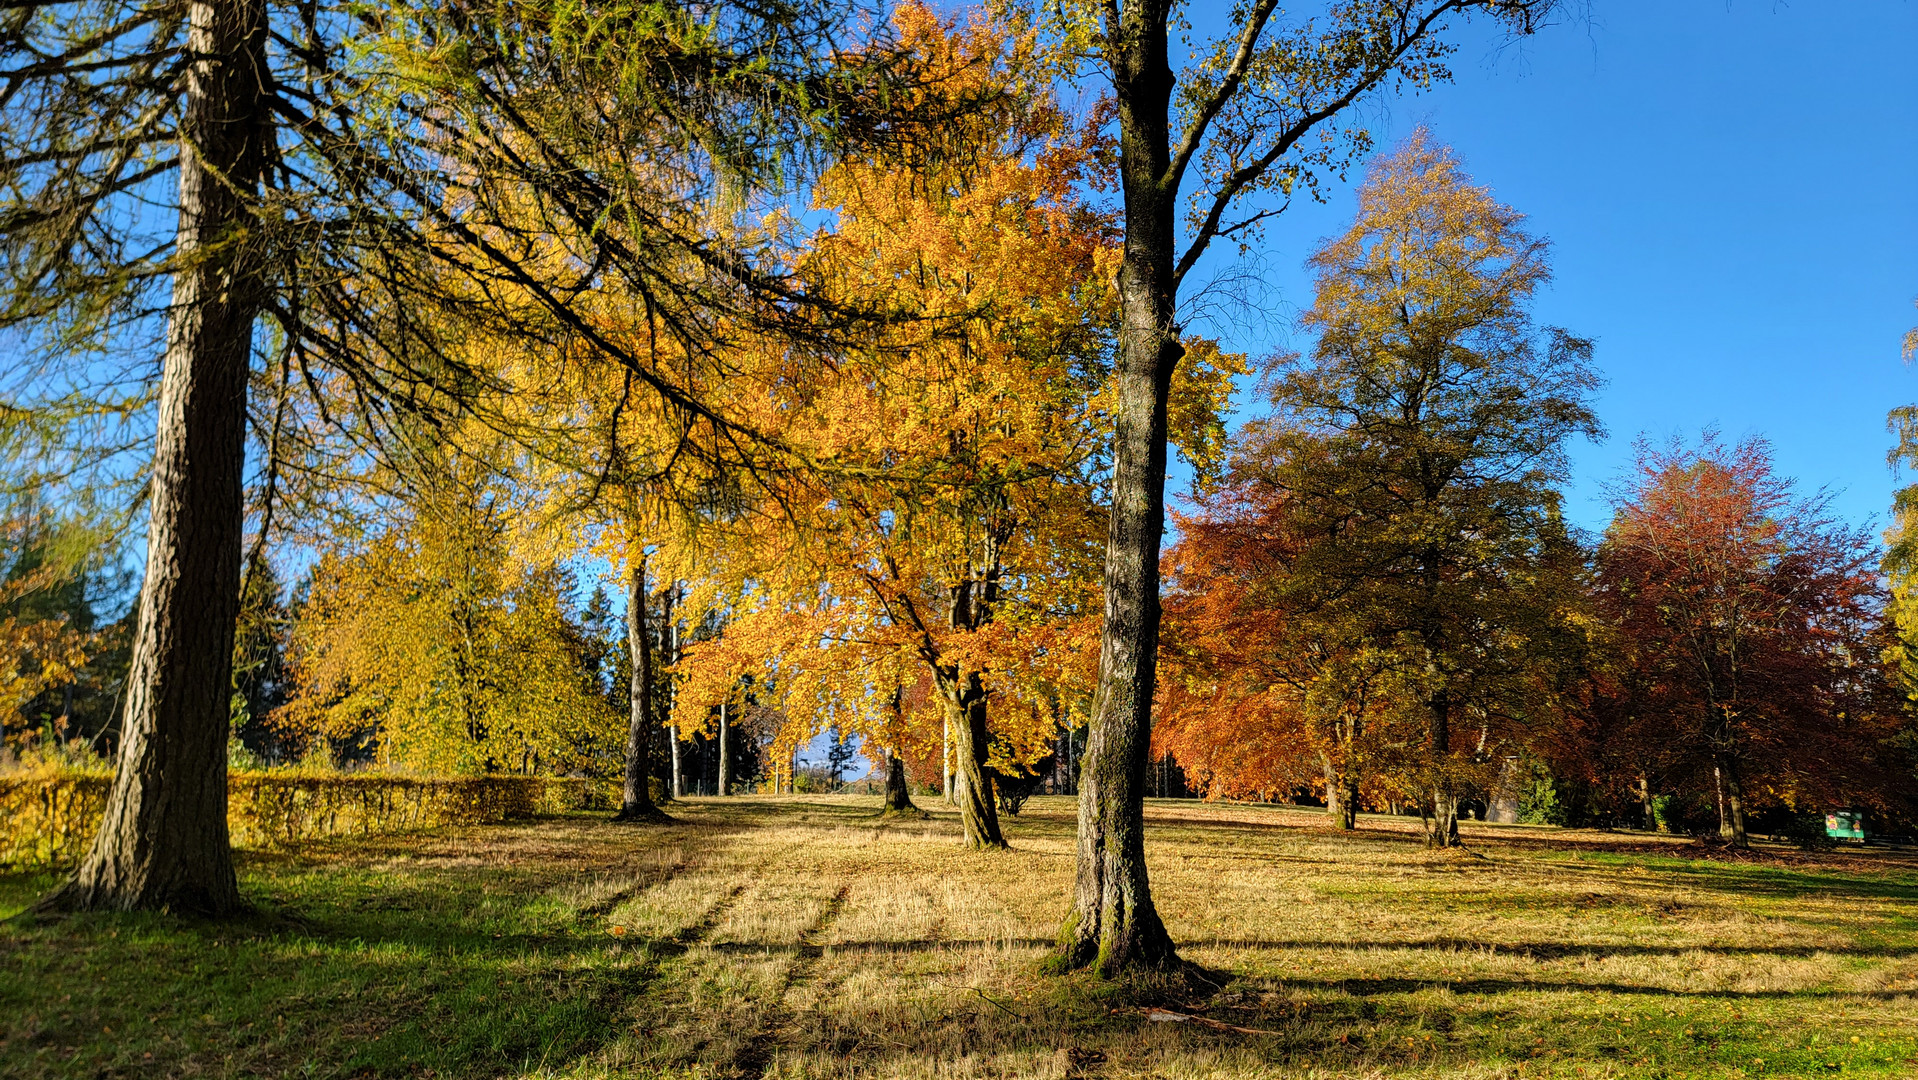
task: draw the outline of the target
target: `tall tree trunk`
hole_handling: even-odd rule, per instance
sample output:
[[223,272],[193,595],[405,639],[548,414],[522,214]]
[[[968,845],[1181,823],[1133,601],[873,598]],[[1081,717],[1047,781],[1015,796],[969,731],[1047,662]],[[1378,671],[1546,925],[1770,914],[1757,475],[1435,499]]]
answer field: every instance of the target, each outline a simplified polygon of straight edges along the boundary
[[675,800],[683,798],[683,787],[681,753],[681,745],[676,724],[668,724],[666,729],[669,760],[670,760],[670,784],[671,798]]
[[99,831],[72,881],[47,900],[47,906],[72,909],[160,909],[222,915],[241,910],[227,821],[227,753],[234,635],[240,600],[246,395],[253,332],[264,295],[253,215],[271,133],[264,99],[271,85],[264,58],[266,14],[262,0],[195,0],[188,5],[190,62],[180,121],[180,209],[175,272],[160,391],[146,573],[140,597],[117,770]]
[[652,729],[653,659],[648,626],[645,554],[635,555],[630,575],[627,602],[627,626],[631,673],[630,678],[630,716],[621,807],[614,821],[659,821],[667,819],[652,801],[650,786]]
[[721,796],[731,796],[731,755],[729,737],[728,703],[722,702],[719,707],[718,728],[718,772],[716,782],[716,793]]
[[1118,280],[1121,304],[1119,353],[1112,377],[1115,446],[1104,579],[1105,602],[1098,684],[1080,778],[1075,905],[1061,931],[1060,965],[1112,974],[1128,968],[1166,969],[1178,964],[1177,953],[1153,905],[1143,849],[1143,808],[1160,618],[1159,562],[1164,523],[1167,397],[1174,369],[1183,355],[1175,322],[1176,183],[1168,183],[1170,101],[1175,81],[1167,59],[1164,4],[1128,4],[1107,51],[1117,100],[1126,231]]
[[1007,846],[1000,829],[991,774],[986,768],[989,735],[985,690],[976,672],[963,684],[963,692],[948,695],[949,725],[955,736],[954,747],[958,780],[958,800],[966,847],[971,848],[1003,848]]

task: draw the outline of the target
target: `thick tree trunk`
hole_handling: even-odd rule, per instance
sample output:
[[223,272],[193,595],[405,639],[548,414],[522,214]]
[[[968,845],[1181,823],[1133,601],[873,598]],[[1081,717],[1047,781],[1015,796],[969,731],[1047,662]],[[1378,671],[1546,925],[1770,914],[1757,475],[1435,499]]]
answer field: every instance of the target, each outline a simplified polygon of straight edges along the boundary
[[1642,827],[1649,832],[1658,829],[1655,806],[1649,787],[1648,777],[1641,776],[1638,784],[1642,813]]
[[1117,98],[1126,229],[1119,283],[1121,310],[1119,353],[1113,374],[1114,452],[1104,583],[1105,604],[1098,685],[1080,777],[1075,905],[1062,928],[1060,964],[1072,968],[1091,966],[1104,975],[1135,968],[1164,969],[1178,965],[1177,954],[1153,904],[1143,850],[1143,808],[1160,618],[1159,559],[1163,532],[1167,394],[1174,370],[1183,354],[1175,321],[1176,183],[1169,182],[1170,104],[1174,83],[1166,52],[1165,11],[1161,5],[1127,5],[1106,47]]
[[1746,828],[1741,774],[1737,758],[1725,754],[1721,759],[1718,769],[1723,778],[1725,823],[1722,832],[1735,848],[1745,848],[1749,846],[1749,839]]
[[949,724],[956,738],[954,747],[958,780],[958,800],[966,847],[975,849],[1007,847],[999,826],[991,774],[985,767],[989,736],[985,693],[980,678],[975,674],[969,678],[963,694],[948,700]]
[[1342,786],[1330,752],[1320,752],[1323,771],[1327,814],[1336,828],[1346,828],[1342,806]]
[[653,803],[650,788],[652,726],[653,658],[647,623],[646,559],[644,553],[635,556],[629,580],[627,618],[629,653],[631,659],[629,733],[627,744],[621,808],[614,821],[661,821],[667,818]]
[[270,133],[264,96],[270,83],[264,61],[266,17],[262,0],[196,0],[188,5],[190,63],[182,112],[177,257],[160,392],[146,576],[141,592],[117,770],[101,826],[74,879],[46,902],[49,908],[173,910],[222,915],[242,909],[228,835],[226,764],[235,626],[240,600],[246,395],[253,331],[263,298],[257,237],[249,236]]
[[924,815],[911,800],[903,759],[896,753],[888,751],[887,774],[883,811],[887,816],[900,814],[919,816]]
[[1322,759],[1325,775],[1328,814],[1335,828],[1348,831],[1356,828],[1358,785],[1357,778],[1348,760],[1343,770],[1337,765],[1330,753],[1322,753]]
[[716,782],[716,793],[721,796],[731,796],[731,763],[729,733],[728,703],[722,702],[719,708],[718,727],[718,772]]

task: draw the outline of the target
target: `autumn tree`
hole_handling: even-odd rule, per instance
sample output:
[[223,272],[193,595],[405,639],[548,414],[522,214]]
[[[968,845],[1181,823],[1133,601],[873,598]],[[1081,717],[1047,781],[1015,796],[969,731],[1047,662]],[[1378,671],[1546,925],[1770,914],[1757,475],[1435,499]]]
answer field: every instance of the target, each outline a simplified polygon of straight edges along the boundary
[[[70,690],[111,633],[94,625],[93,611],[85,596],[88,545],[75,523],[52,521],[37,507],[24,504],[0,524],[0,751],[6,747],[7,736],[34,724],[29,707],[49,691]],[[59,727],[55,735],[66,735],[71,721],[70,692],[49,726]]]
[[438,450],[439,467],[416,472],[409,493],[364,535],[340,537],[321,555],[291,631],[294,697],[275,719],[285,731],[369,746],[381,765],[434,773],[548,773],[601,768],[614,756],[619,725],[599,687],[593,645],[585,639],[571,601],[573,579],[549,552],[528,543],[522,525],[535,498],[500,475],[484,455]]
[[1216,239],[1245,240],[1296,191],[1309,189],[1368,145],[1361,129],[1332,122],[1357,101],[1399,87],[1421,88],[1446,77],[1444,32],[1451,18],[1484,13],[1519,32],[1530,32],[1554,6],[1551,0],[1355,0],[1334,4],[1321,16],[1285,25],[1275,0],[1247,0],[1231,7],[1231,36],[1198,44],[1186,69],[1174,72],[1169,37],[1182,16],[1173,0],[1079,1],[1054,7],[1057,54],[1069,69],[1093,68],[1111,85],[1125,238],[1119,274],[1119,341],[1110,392],[1115,428],[1098,692],[1080,782],[1079,840],[1074,905],[1062,931],[1061,967],[1115,971],[1176,965],[1176,953],[1152,902],[1143,851],[1143,801],[1160,623],[1159,560],[1163,530],[1168,394],[1185,352],[1179,298],[1186,280]]
[[1315,540],[1280,468],[1255,440],[1235,452],[1221,481],[1202,492],[1194,514],[1177,516],[1181,540],[1165,558],[1168,577],[1159,716],[1153,731],[1154,755],[1170,755],[1207,796],[1263,799],[1319,785],[1334,825],[1353,829],[1366,776],[1383,774],[1390,746],[1404,743],[1386,724],[1400,662],[1392,652],[1367,642],[1361,606],[1343,604],[1340,596],[1314,596],[1294,575],[1310,573]]
[[[1918,485],[1906,484],[1894,493],[1890,524],[1885,533],[1885,553],[1882,569],[1887,579],[1887,614],[1895,630],[1895,638],[1888,655],[1907,700],[1907,715],[1912,715],[1912,702],[1918,702]],[[1896,442],[1886,457],[1894,473],[1918,468],[1918,404],[1891,409],[1886,423]],[[1907,366],[1918,359],[1918,327],[1911,328],[1902,339],[1902,357]],[[1908,754],[1918,760],[1918,720],[1908,722],[1901,739]]]
[[1369,167],[1353,228],[1313,254],[1317,296],[1301,322],[1320,336],[1310,355],[1280,358],[1269,375],[1274,416],[1250,426],[1242,453],[1263,482],[1284,493],[1281,509],[1300,544],[1284,578],[1289,610],[1326,621],[1320,636],[1345,639],[1362,672],[1390,672],[1421,718],[1421,787],[1433,844],[1452,843],[1457,801],[1472,786],[1472,763],[1483,759],[1490,729],[1516,713],[1527,661],[1550,622],[1554,598],[1540,572],[1553,548],[1566,542],[1557,510],[1569,438],[1600,433],[1587,401],[1597,384],[1587,342],[1530,320],[1530,300],[1549,275],[1545,243],[1524,231],[1521,217],[1469,181],[1453,156],[1420,133]]
[[[806,172],[812,148],[844,135],[900,139],[912,120],[879,108],[896,73],[883,42],[847,40],[872,24],[836,4],[725,4],[641,13],[599,6],[282,4],[265,0],[29,0],[10,9],[0,44],[7,74],[0,100],[0,322],[45,356],[86,372],[104,350],[134,357],[163,337],[158,371],[132,367],[156,407],[147,574],[137,617],[122,754],[103,829],[56,906],[234,912],[240,905],[225,829],[225,745],[233,626],[239,600],[249,378],[256,345],[271,344],[280,392],[343,376],[353,393],[323,404],[383,415],[478,408],[498,383],[457,348],[474,328],[514,329],[573,346],[566,355],[625,368],[641,393],[674,403],[691,452],[729,444],[692,435],[731,428],[701,399],[697,382],[599,334],[574,306],[609,280],[652,298],[677,339],[698,344],[717,310],[776,314],[806,304],[782,273],[777,240],[731,243],[724,216]],[[560,235],[581,246],[578,264],[544,259],[544,241]]]
[[1755,438],[1727,446],[1709,431],[1697,446],[1639,444],[1637,465],[1620,492],[1598,559],[1598,608],[1631,648],[1630,662],[1644,687],[1630,719],[1644,743],[1662,743],[1672,751],[1673,771],[1720,804],[1721,832],[1736,846],[1746,845],[1749,813],[1767,803],[1810,809],[1841,799],[1882,806],[1895,789],[1886,740],[1896,723],[1881,658],[1887,643],[1880,633],[1884,591],[1876,573],[1878,554],[1866,533],[1833,519],[1826,495],[1800,496],[1773,471],[1768,445]]
[[928,680],[927,720],[952,734],[958,776],[954,785],[969,846],[1003,846],[994,799],[994,769],[1014,769],[1049,750],[1053,717],[1029,705],[1043,669],[1077,659],[1067,635],[1045,650],[1034,639],[1054,634],[1062,613],[1084,613],[1096,579],[1095,542],[1102,520],[1095,482],[1105,448],[1101,391],[1110,340],[1112,230],[1077,194],[1097,159],[1044,88],[1018,85],[1018,51],[1030,47],[1016,28],[982,19],[956,26],[910,6],[900,11],[901,37],[955,84],[998,84],[1000,107],[949,136],[957,151],[944,166],[904,172],[886,158],[843,163],[821,179],[820,201],[837,222],[816,238],[800,269],[822,296],[864,296],[896,313],[891,328],[824,364],[772,369],[765,398],[789,444],[821,468],[763,482],[763,510],[742,515],[713,547],[739,583],[755,582],[758,607],[730,624],[724,641],[689,654],[720,677],[696,676],[701,685],[731,686],[748,669],[773,673],[787,715],[816,729],[836,722],[870,740],[898,736],[894,691]]

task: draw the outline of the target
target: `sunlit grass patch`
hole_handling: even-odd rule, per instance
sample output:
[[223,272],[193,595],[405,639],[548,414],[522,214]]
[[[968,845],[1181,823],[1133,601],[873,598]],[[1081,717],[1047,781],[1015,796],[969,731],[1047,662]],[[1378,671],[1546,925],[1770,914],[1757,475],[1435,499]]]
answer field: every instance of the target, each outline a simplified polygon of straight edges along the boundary
[[[629,827],[581,817],[319,845],[297,854],[242,856],[243,889],[260,911],[236,924],[202,924],[127,914],[0,926],[0,1076],[386,1076],[1135,1077],[1705,1077],[1918,1075],[1918,859],[1886,852],[1808,857],[1783,849],[1732,862],[1668,838],[1532,829],[1468,829],[1469,855],[1427,855],[1406,822],[1367,817],[1356,834],[1325,829],[1317,815],[1277,808],[1151,803],[1148,848],[1161,912],[1185,953],[1225,985],[1152,1005],[1209,1022],[1148,1020],[1139,996],[1086,978],[1039,974],[1072,886],[1072,803],[1043,797],[1007,825],[1013,851],[973,855],[957,849],[957,823],[936,799],[931,821],[881,822],[871,798],[687,800],[674,827]],[[54,882],[48,875],[0,876],[0,915],[13,915]]]

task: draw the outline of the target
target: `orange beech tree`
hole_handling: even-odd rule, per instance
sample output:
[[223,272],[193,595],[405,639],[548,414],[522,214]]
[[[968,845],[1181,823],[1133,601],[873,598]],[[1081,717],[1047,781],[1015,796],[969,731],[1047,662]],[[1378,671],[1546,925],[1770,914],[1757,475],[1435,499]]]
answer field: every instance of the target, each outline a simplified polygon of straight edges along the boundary
[[1768,445],[1753,438],[1728,447],[1709,431],[1697,447],[1640,445],[1635,473],[1621,494],[1597,559],[1597,606],[1628,650],[1623,659],[1636,692],[1620,718],[1623,738],[1660,753],[1642,769],[1705,792],[1718,804],[1722,835],[1744,847],[1749,813],[1768,804],[1807,810],[1847,803],[1889,809],[1901,790],[1899,756],[1885,743],[1898,729],[1899,711],[1884,657],[1891,640],[1883,616],[1885,593],[1877,573],[1878,553],[1864,530],[1847,527],[1830,516],[1825,496],[1800,497],[1772,469]]
[[[1421,131],[1368,169],[1354,226],[1315,253],[1316,297],[1301,321],[1320,336],[1310,355],[1277,357],[1266,375],[1275,415],[1249,425],[1187,548],[1181,602],[1201,643],[1256,626],[1260,632],[1206,662],[1213,668],[1251,651],[1230,679],[1247,699],[1278,695],[1285,705],[1270,713],[1297,734],[1258,736],[1296,742],[1296,754],[1319,757],[1346,815],[1355,804],[1362,758],[1393,745],[1386,771],[1399,790],[1416,791],[1435,846],[1453,843],[1459,798],[1485,787],[1501,741],[1542,720],[1538,668],[1567,635],[1567,577],[1578,561],[1557,510],[1569,438],[1599,431],[1586,400],[1596,385],[1586,341],[1531,322],[1530,298],[1549,277],[1545,242],[1523,231],[1521,216],[1497,202]],[[1268,714],[1248,711],[1240,719],[1256,727]]]
[[1335,826],[1354,828],[1364,779],[1379,776],[1395,741],[1385,735],[1396,655],[1366,645],[1363,621],[1333,598],[1317,603],[1301,602],[1290,578],[1310,549],[1283,484],[1262,473],[1256,449],[1237,455],[1223,483],[1207,492],[1196,515],[1175,515],[1182,539],[1166,556],[1165,672],[1153,735],[1154,755],[1170,755],[1209,798],[1266,798],[1319,785]]
[[[1106,521],[1098,484],[1110,462],[1104,396],[1115,325],[1116,235],[1110,220],[1082,202],[1080,186],[1098,181],[1096,149],[1045,92],[1016,78],[1030,39],[993,22],[944,26],[922,9],[905,9],[898,33],[958,83],[1002,79],[1001,106],[950,137],[966,150],[942,167],[903,171],[890,161],[849,162],[826,174],[818,200],[838,221],[817,238],[801,270],[825,296],[862,296],[894,311],[893,323],[862,353],[846,350],[823,366],[781,350],[793,373],[767,401],[787,442],[821,467],[765,486],[763,510],[740,517],[714,547],[737,581],[755,584],[758,606],[729,625],[722,640],[690,651],[688,701],[703,700],[753,669],[777,690],[793,725],[787,744],[830,722],[875,740],[901,739],[895,728],[950,730],[954,747],[955,785],[969,847],[1004,846],[994,803],[994,771],[1018,770],[1049,751],[1060,713],[1080,709],[1097,623],[1098,551]],[[1199,356],[1180,385],[1188,444],[1199,454],[1216,449],[1222,430],[1217,415],[1239,361],[1195,342]],[[901,715],[891,706],[897,692],[923,679],[933,688],[924,716]]]

